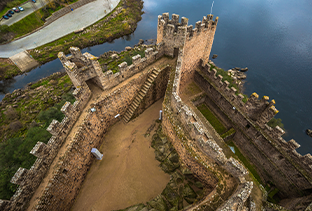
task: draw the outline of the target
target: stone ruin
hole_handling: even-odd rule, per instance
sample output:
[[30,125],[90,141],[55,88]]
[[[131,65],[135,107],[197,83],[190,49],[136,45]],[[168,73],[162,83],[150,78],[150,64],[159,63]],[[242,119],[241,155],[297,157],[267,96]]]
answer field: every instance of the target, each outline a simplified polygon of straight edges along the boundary
[[[53,177],[48,183],[32,210],[70,210],[72,204],[79,191],[82,182],[93,160],[90,151],[93,147],[98,147],[101,139],[110,126],[118,120],[113,117],[117,114],[123,116],[147,79],[150,71],[144,72],[143,69],[165,55],[173,57],[178,56],[177,65],[172,72],[167,66],[161,70],[160,76],[155,79],[155,83],[167,88],[166,93],[163,88],[155,88],[147,93],[142,102],[149,105],[156,100],[147,97],[156,92],[159,98],[164,95],[162,129],[172,143],[185,165],[202,181],[211,186],[214,190],[202,200],[192,205],[187,210],[255,210],[257,205],[251,196],[254,183],[246,180],[247,169],[237,160],[232,157],[228,158],[193,110],[182,101],[180,94],[190,81],[194,81],[204,90],[206,97],[214,101],[219,107],[235,124],[234,141],[253,163],[256,163],[263,182],[274,181],[285,198],[297,199],[302,194],[309,195],[312,188],[312,158],[310,154],[302,156],[295,151],[300,145],[293,140],[286,142],[281,136],[285,133],[280,127],[270,128],[267,123],[279,111],[274,107],[275,101],[268,102],[268,96],[259,100],[256,93],[251,95],[246,103],[241,100],[245,97],[237,92],[234,87],[229,88],[229,82],[223,80],[221,75],[216,76],[217,70],[212,68],[208,61],[218,20],[213,20],[213,15],[207,15],[193,27],[188,25],[188,20],[182,16],[180,23],[178,15],[173,14],[170,21],[168,12],[158,17],[157,43],[157,50],[146,49],[144,59],[137,55],[132,58],[133,64],[129,66],[125,62],[119,65],[119,72],[114,74],[111,70],[104,73],[98,62],[97,58],[88,53],[82,54],[79,49],[74,47],[70,48],[71,55],[67,57],[61,51],[58,55],[66,71],[76,88],[74,94],[77,100],[73,105],[67,101],[61,109],[65,116],[62,122],[54,120],[47,129],[53,136],[47,144],[38,142],[30,153],[38,157],[30,170],[20,168],[10,182],[20,185],[11,200],[0,200],[0,210],[25,210],[32,196],[44,177],[58,151],[92,94],[86,83],[90,79],[103,90],[109,90],[137,73],[143,73],[137,78],[132,80],[119,89],[111,92],[100,99],[94,104],[95,112],[89,112],[73,138],[61,160],[53,171]],[[232,178],[237,185],[235,189],[229,190],[225,182],[226,177]],[[265,206],[265,210],[283,210],[277,206]]]

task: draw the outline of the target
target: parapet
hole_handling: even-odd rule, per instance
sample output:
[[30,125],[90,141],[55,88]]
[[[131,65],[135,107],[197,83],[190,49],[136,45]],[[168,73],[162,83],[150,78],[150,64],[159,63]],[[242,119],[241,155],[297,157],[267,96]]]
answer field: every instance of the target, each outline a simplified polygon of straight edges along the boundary
[[[303,183],[307,186],[312,185],[312,162],[310,154],[302,156],[296,150],[301,146],[295,140],[285,141],[282,137],[286,132],[278,126],[272,128],[266,124],[279,112],[275,107],[276,101],[274,100],[269,101],[269,96],[263,96],[260,100],[258,94],[256,93],[251,94],[246,103],[243,102],[244,96],[236,91],[232,86],[230,89],[230,83],[222,78],[219,74],[217,77],[217,69],[211,69],[212,66],[208,63],[204,65],[201,61],[200,69],[197,73],[205,80],[207,80],[213,89],[218,91],[221,96],[229,103],[222,107],[223,110],[234,119],[238,121],[238,125],[253,139],[261,140],[263,142],[268,143],[267,146],[272,146],[279,154],[275,159],[280,160],[285,158],[285,162],[287,162],[293,166],[294,171],[297,171],[302,177],[302,181],[298,182],[301,188]],[[282,170],[287,172],[282,165],[279,164],[281,169]],[[264,150],[264,154],[268,152],[270,150]],[[211,89],[210,87],[207,91]]]
[[208,30],[215,30],[218,20],[218,16],[213,22],[213,15],[209,14],[209,15],[203,17],[202,21],[197,21],[194,30],[192,25],[188,26],[188,19],[184,17],[181,18],[181,22],[179,22],[179,15],[175,14],[172,14],[172,18],[170,20],[169,17],[169,13],[162,13],[164,14],[158,16],[158,30],[166,32],[164,34],[165,38],[166,37],[170,36],[170,34],[176,34],[181,36],[185,36],[187,30],[187,37],[192,37],[194,33],[200,33],[201,31]]
[[[67,101],[61,109],[65,116],[61,123],[56,120],[53,120],[47,129],[52,135],[50,139],[47,144],[41,142],[37,142],[37,143],[30,152],[32,154],[37,157],[35,162],[32,167],[28,170],[23,168],[19,168],[11,180],[11,184],[12,183],[19,185],[19,186],[16,192],[10,200],[0,200],[0,210],[24,210],[26,205],[28,204],[35,191],[40,184],[49,167],[57,154],[59,149],[69,133],[72,127],[75,123],[85,105],[88,101],[91,95],[91,91],[89,89],[86,84],[79,88],[74,91],[74,95],[77,101],[73,105]],[[58,55],[62,57],[62,53]]]
[[146,67],[164,55],[164,53],[161,46],[159,46],[159,50],[162,52],[156,51],[158,50],[154,51],[153,48],[149,48],[145,50],[145,57],[141,58],[141,55],[138,54],[132,57],[132,64],[128,66],[127,62],[122,62],[122,63],[118,65],[119,70],[120,71],[114,74],[111,70],[106,71],[103,76],[102,80],[104,84],[104,89],[109,89],[117,85],[128,78],[137,73],[141,71]]
[[[222,149],[211,136],[203,124],[192,109],[185,104],[181,99],[179,95],[179,87],[181,75],[181,61],[183,58],[183,51],[180,51],[176,68],[175,73],[169,81],[169,83],[163,106],[164,113],[163,128],[164,130],[168,125],[168,136],[176,136],[178,140],[177,145],[181,144],[183,149],[185,148],[189,154],[184,157],[190,156],[203,166],[211,171],[216,175],[218,175],[217,170],[213,169],[211,163],[206,161],[203,157],[207,156],[220,166],[228,173],[237,178],[239,185],[235,192],[225,200],[225,204],[234,206],[233,205],[238,203],[242,204],[249,198],[253,186],[253,182],[246,182],[243,176],[248,172],[242,164],[233,158],[227,159]],[[220,179],[216,187],[215,186],[216,191],[197,205],[195,205],[196,210],[201,210],[201,204],[205,203],[208,204],[212,202],[214,198],[219,198],[218,194],[220,187],[224,187]],[[204,154],[204,156],[200,153],[199,154],[195,152],[197,150],[192,151],[194,145],[198,146]],[[222,210],[220,206],[217,210]],[[187,160],[186,157],[182,160]],[[217,78],[221,80],[221,77]],[[236,90],[230,89],[228,89],[234,91]]]

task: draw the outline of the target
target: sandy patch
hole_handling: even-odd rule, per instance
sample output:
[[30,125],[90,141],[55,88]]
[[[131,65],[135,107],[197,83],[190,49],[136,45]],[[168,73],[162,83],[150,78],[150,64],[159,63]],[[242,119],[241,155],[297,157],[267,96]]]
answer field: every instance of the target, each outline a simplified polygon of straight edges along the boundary
[[94,161],[83,184],[79,194],[72,208],[74,211],[84,210],[102,210],[106,211],[120,209],[139,203],[144,203],[152,199],[162,192],[169,180],[169,175],[164,173],[159,166],[159,162],[155,160],[154,149],[150,147],[151,141],[151,136],[145,137],[146,132],[159,116],[159,111],[161,108],[162,99],[154,104],[136,119],[126,124],[122,121],[120,121],[110,128],[109,132],[105,136],[102,144],[99,150],[105,155],[101,161]]

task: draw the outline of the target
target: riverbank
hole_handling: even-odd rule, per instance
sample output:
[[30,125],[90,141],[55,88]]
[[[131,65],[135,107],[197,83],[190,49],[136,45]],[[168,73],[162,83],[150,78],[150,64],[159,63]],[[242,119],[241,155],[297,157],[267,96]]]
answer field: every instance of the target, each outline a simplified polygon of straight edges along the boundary
[[140,0],[122,0],[114,10],[103,19],[92,25],[86,28],[82,31],[78,33],[72,33],[57,40],[29,51],[30,54],[41,64],[48,62],[57,58],[57,53],[61,51],[68,55],[70,46],[75,46],[81,48],[81,49],[106,42],[110,42],[117,38],[130,34],[136,30],[137,24],[141,19],[143,4]]
[[[29,51],[29,52],[40,64],[44,64],[48,62],[57,58],[57,53],[61,51],[68,53],[69,46],[76,46],[82,48],[89,47],[98,44],[113,40],[122,36],[130,34],[136,29],[137,22],[141,20],[142,10],[143,6],[143,2],[136,0],[122,0],[118,5],[113,11],[104,18],[91,26],[88,27],[78,34],[72,33],[52,42],[37,48]],[[21,72],[10,74],[10,72],[4,72],[1,80],[12,78],[17,75],[21,74]]]

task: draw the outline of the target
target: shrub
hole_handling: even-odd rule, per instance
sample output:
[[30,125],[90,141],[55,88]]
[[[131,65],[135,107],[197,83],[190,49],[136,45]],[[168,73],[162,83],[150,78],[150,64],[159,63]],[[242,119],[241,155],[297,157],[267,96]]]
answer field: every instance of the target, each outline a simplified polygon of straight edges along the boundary
[[283,124],[281,119],[279,118],[274,118],[274,117],[266,124],[269,126],[273,128],[276,128],[274,127],[278,126],[284,130],[285,130],[284,128],[284,124]]

